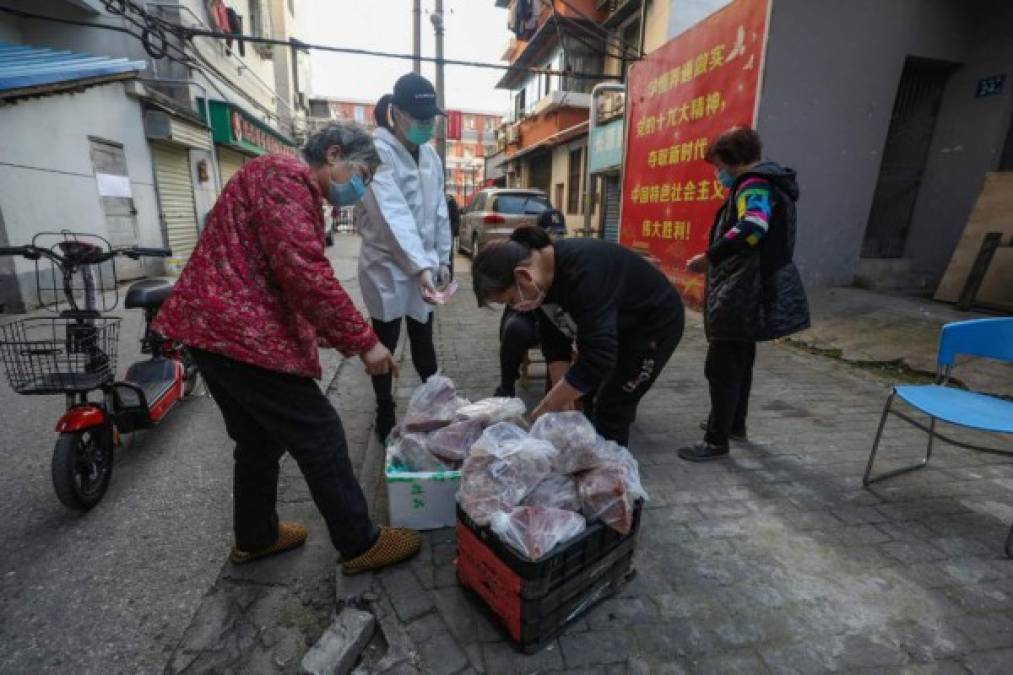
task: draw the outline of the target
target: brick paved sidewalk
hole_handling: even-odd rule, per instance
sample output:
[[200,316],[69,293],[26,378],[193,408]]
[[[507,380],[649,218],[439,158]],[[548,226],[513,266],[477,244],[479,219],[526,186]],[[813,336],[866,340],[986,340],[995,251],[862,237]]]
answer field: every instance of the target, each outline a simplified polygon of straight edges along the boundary
[[[731,459],[700,466],[679,461],[674,449],[701,436],[698,425],[708,410],[703,372],[705,344],[699,322],[691,316],[684,342],[641,407],[631,442],[651,498],[644,516],[636,562],[639,573],[620,595],[597,606],[539,654],[518,655],[455,583],[453,530],[428,533],[423,554],[410,563],[356,584],[356,593],[375,599],[386,632],[400,634],[402,660],[368,661],[361,671],[448,673],[464,672],[717,673],[808,673],[853,671],[927,673],[1013,673],[1013,561],[1002,556],[1002,545],[1013,514],[1013,461],[937,445],[932,468],[864,490],[860,480],[888,384],[828,360],[770,344],[759,348],[749,429],[751,443],[733,446]],[[477,309],[464,277],[461,294],[438,313],[436,332],[441,368],[473,399],[491,395],[498,378],[497,337],[499,314]],[[892,423],[881,453],[886,469],[893,457],[913,460],[924,447],[924,436]],[[406,362],[398,390],[403,402],[418,380]],[[383,486],[379,479],[372,485],[374,505],[383,512]],[[534,402],[544,383],[535,379],[525,397]]]

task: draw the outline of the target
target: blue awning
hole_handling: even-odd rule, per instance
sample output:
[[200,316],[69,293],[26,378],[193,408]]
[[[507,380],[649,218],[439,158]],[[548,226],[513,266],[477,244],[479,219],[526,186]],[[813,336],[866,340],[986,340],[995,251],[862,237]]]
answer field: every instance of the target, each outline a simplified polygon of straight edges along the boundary
[[146,66],[145,61],[106,57],[74,52],[0,42],[0,95],[9,95],[14,91],[64,83],[71,84],[78,81],[104,78],[117,79],[122,75],[142,71]]

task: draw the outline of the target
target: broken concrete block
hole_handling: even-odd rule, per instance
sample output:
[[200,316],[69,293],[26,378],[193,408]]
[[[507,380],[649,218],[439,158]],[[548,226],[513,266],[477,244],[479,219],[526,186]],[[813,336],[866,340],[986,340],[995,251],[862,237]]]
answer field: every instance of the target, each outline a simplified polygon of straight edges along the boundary
[[372,637],[375,621],[373,614],[346,606],[340,613],[314,646],[306,653],[302,661],[302,672],[308,675],[347,675],[355,665],[363,649]]

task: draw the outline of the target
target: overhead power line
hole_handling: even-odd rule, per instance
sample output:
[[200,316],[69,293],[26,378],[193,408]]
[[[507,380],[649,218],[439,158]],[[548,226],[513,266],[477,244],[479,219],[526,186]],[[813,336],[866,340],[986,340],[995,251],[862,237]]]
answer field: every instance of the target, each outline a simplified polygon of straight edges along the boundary
[[[112,13],[121,15],[141,30],[141,36],[125,28],[106,24],[66,19],[30,12],[7,6],[0,6],[0,11],[24,18],[52,21],[130,34],[139,39],[150,56],[156,59],[167,57],[169,49],[175,47],[168,38],[167,33],[187,42],[199,37],[287,47],[297,49],[406,60],[417,58],[412,54],[397,53],[328,45],[306,43],[296,39],[287,40],[226,33],[180,25],[152,15],[135,3],[124,0],[104,0],[104,4]],[[600,73],[580,72],[454,59],[427,57],[419,57],[423,62],[506,71],[521,71],[533,74],[556,75],[584,79],[620,79],[619,76],[604,75]],[[136,14],[137,18],[127,16],[128,11]]]

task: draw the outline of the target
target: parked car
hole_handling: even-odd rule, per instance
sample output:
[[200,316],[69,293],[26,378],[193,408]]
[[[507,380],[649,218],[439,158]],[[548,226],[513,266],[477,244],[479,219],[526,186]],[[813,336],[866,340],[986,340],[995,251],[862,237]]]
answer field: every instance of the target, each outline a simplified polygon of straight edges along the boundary
[[[493,188],[480,191],[474,195],[466,211],[462,214],[459,241],[459,252],[473,256],[480,249],[491,241],[506,240],[517,227],[528,225],[537,225],[543,213],[552,209],[547,196],[544,191],[538,189],[516,188]],[[561,226],[565,233],[565,223]],[[561,220],[557,217],[551,220]]]

